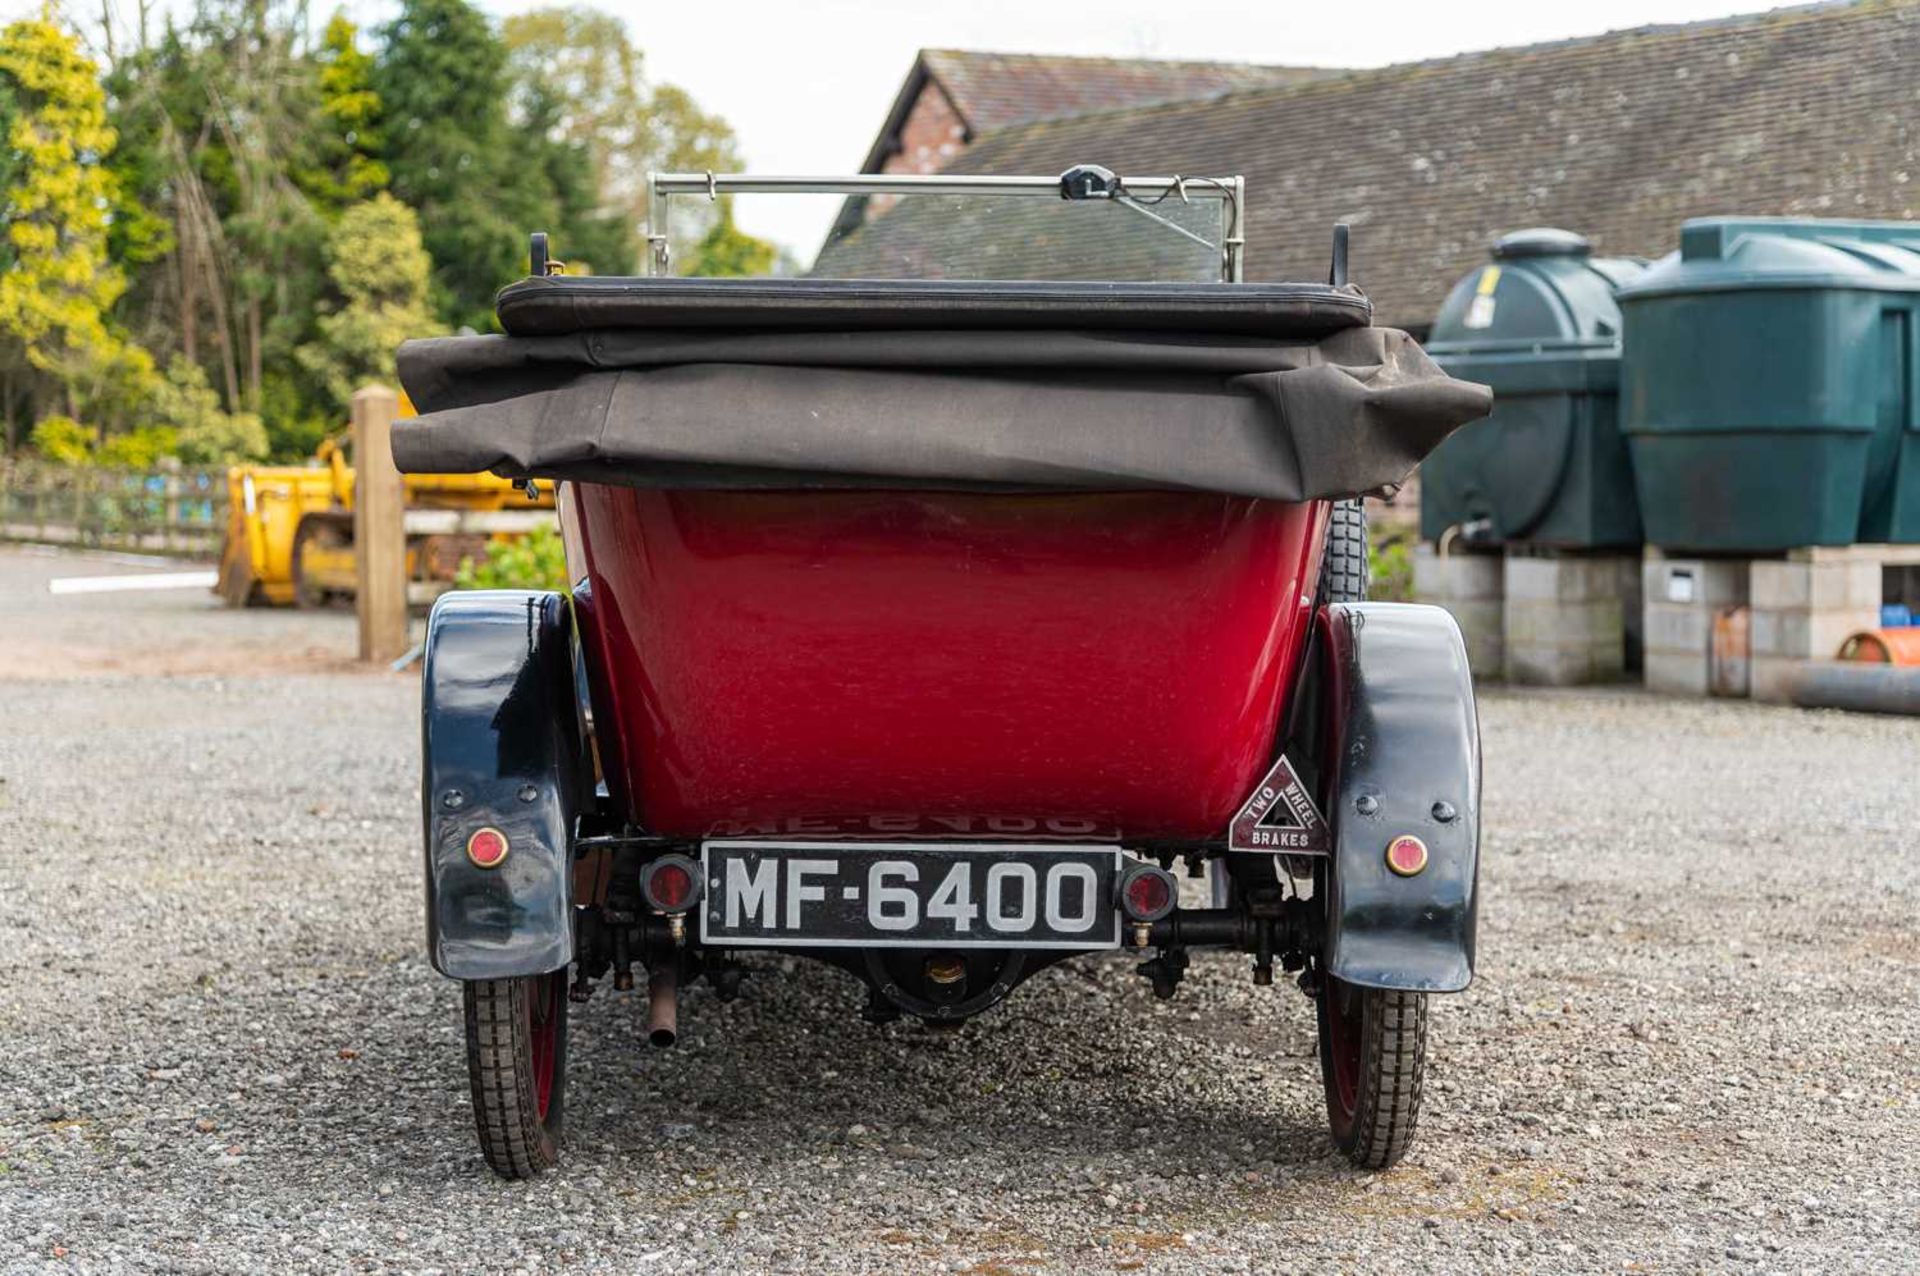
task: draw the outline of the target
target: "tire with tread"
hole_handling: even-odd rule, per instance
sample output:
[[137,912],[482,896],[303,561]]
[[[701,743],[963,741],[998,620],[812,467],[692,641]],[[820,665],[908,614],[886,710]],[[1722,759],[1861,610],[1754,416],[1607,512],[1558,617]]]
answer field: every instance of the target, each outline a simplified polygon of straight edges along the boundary
[[1321,567],[1320,600],[1323,604],[1366,601],[1370,585],[1370,560],[1367,515],[1363,501],[1358,498],[1333,502],[1331,509]]
[[[1426,994],[1359,988],[1325,976],[1318,999],[1319,1049],[1331,1133],[1338,1148],[1359,1167],[1381,1170],[1398,1162],[1410,1147],[1416,1127],[1422,1088],[1428,1015]],[[1366,509],[1361,499],[1333,503],[1321,568],[1320,603],[1365,602],[1370,589],[1370,559]]]
[[504,1178],[525,1179],[557,1164],[563,1118],[568,994],[566,969],[548,975],[512,979],[467,981],[464,985],[466,1041],[474,1116],[480,1148],[489,1166]]
[[1395,1165],[1412,1145],[1422,1094],[1428,1018],[1428,994],[1356,987],[1327,976],[1318,1000],[1319,1047],[1331,1134],[1338,1148],[1358,1167],[1377,1170]]

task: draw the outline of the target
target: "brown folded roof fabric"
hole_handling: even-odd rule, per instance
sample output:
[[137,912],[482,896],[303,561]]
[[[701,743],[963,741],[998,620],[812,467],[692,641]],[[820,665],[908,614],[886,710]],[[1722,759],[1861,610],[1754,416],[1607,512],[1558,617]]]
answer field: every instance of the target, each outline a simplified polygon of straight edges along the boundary
[[1402,331],[1366,327],[1366,302],[1355,290],[1297,285],[1045,285],[845,284],[825,281],[537,280],[503,293],[500,314],[513,335],[412,341],[400,349],[400,377],[422,415],[395,426],[394,458],[404,472],[471,472],[656,487],[946,487],[1025,490],[1201,490],[1293,501],[1391,491],[1450,431],[1490,410],[1487,388],[1446,377]]

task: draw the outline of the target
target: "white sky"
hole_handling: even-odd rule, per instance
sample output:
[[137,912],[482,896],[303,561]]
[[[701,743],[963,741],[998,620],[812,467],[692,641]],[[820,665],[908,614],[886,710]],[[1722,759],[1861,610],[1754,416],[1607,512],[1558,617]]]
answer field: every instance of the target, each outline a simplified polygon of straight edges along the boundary
[[[748,167],[760,173],[852,173],[862,159],[919,47],[1110,56],[1139,56],[1353,67],[1438,57],[1471,50],[1565,38],[1657,22],[1692,21],[1766,8],[1765,0],[1597,0],[1575,5],[1522,0],[1004,0],[584,0],[621,15],[646,58],[650,78],[679,84],[735,126]],[[742,226],[791,247],[808,260],[839,201],[826,197],[742,197],[736,208]],[[396,0],[345,0],[349,13],[370,26],[392,14]],[[496,16],[566,0],[478,0]],[[0,19],[37,11],[43,0],[0,0]],[[68,0],[80,12],[97,13],[97,0]],[[333,7],[325,0],[311,0],[317,22]],[[159,0],[158,8],[187,9],[192,0]]]

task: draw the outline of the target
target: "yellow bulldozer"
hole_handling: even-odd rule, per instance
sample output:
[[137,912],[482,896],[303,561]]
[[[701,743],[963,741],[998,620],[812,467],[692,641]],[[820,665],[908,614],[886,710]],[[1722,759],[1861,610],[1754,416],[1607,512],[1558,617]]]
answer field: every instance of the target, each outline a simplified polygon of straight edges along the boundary
[[[233,466],[228,471],[229,511],[216,592],[234,607],[261,605],[315,607],[354,597],[357,579],[353,540],[354,471],[348,462],[344,434],[323,441],[310,464],[298,466]],[[451,586],[462,559],[483,556],[489,541],[523,535],[554,520],[552,485],[540,487],[531,498],[505,478],[481,475],[404,475],[409,603],[424,606]],[[413,416],[412,406],[402,399],[401,416]]]

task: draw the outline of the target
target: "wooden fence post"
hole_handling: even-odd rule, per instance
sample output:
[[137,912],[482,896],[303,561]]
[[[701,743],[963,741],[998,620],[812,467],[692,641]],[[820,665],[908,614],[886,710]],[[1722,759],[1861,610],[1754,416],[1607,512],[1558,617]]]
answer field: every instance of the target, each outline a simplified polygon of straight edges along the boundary
[[352,436],[355,473],[353,518],[357,582],[356,599],[360,660],[371,662],[393,662],[409,647],[403,482],[392,461],[391,430],[399,408],[396,392],[384,386],[370,385],[357,391],[352,398]]

